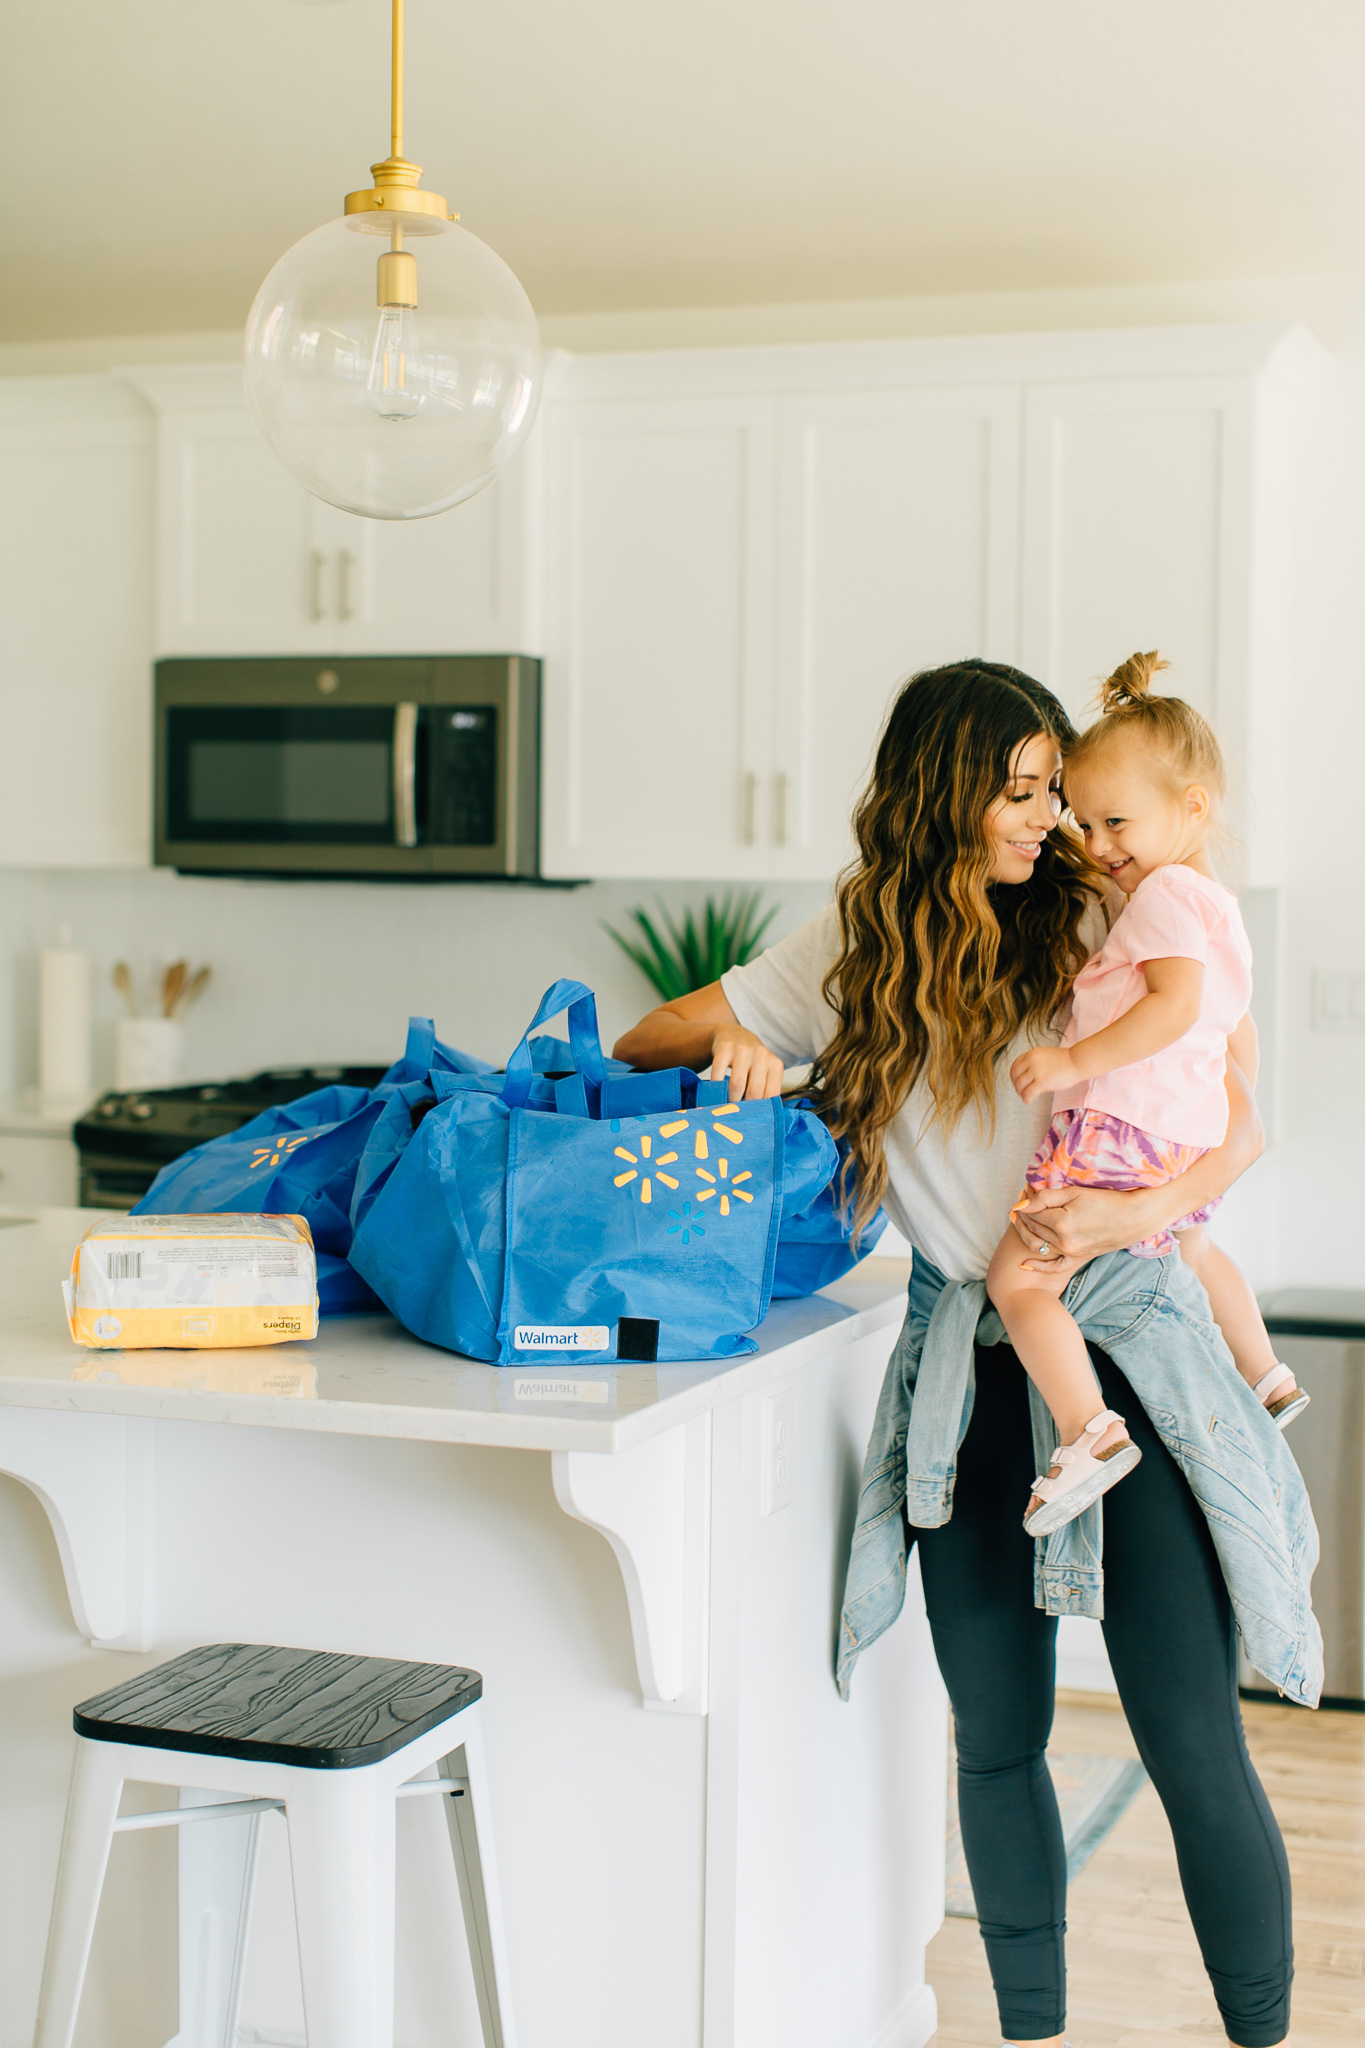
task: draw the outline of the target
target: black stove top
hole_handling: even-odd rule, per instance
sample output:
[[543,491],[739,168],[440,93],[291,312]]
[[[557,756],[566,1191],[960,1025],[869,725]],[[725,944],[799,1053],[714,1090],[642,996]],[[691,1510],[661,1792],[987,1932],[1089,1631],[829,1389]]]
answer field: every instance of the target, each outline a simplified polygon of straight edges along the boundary
[[372,1088],[387,1070],[378,1066],[333,1066],[267,1070],[247,1079],[107,1093],[73,1126],[73,1137],[80,1153],[82,1206],[128,1210],[146,1192],[160,1167],[196,1146],[239,1129],[266,1108],[289,1102],[332,1083]]

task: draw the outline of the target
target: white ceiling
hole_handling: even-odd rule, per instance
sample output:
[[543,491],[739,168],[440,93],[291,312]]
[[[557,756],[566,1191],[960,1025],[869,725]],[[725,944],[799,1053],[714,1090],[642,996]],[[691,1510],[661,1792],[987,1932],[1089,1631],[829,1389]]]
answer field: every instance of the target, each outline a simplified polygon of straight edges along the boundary
[[[1346,0],[689,0],[408,0],[408,151],[471,227],[512,263],[542,313],[1360,271],[1365,250],[1365,6]],[[388,0],[9,0],[0,104],[6,204],[0,228],[0,340],[224,328],[242,321],[261,276],[294,239],[332,215],[387,149]]]

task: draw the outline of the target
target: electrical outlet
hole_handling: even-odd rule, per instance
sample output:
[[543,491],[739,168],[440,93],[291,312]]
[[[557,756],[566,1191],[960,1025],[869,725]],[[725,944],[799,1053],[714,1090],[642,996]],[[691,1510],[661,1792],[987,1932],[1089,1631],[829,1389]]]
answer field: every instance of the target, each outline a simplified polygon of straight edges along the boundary
[[794,1388],[767,1397],[764,1404],[762,1513],[766,1516],[788,1507],[793,1501],[795,1473],[794,1444],[796,1395]]
[[1349,1033],[1365,1033],[1365,974],[1342,970],[1316,969],[1313,975],[1312,1029],[1316,1032]]

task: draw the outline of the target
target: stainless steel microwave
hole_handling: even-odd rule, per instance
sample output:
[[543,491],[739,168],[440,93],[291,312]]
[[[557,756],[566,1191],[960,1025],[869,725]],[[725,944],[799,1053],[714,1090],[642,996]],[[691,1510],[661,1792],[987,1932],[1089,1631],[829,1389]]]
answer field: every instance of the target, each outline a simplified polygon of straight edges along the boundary
[[189,873],[437,878],[536,878],[539,870],[540,663],[523,656],[439,656],[435,657],[171,659],[156,664],[155,862]]

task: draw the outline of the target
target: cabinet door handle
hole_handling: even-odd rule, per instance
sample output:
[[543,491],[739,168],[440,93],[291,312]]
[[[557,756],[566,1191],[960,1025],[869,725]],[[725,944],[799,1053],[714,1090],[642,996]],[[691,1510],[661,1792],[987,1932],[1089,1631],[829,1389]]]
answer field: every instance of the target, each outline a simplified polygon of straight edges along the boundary
[[773,834],[775,842],[778,846],[784,846],[787,842],[787,810],[788,778],[785,772],[780,772],[775,776],[774,789],[774,819]]
[[412,848],[417,845],[416,796],[416,746],[419,706],[414,702],[401,702],[395,706],[392,747],[393,775],[394,840],[397,847]]
[[326,562],[323,552],[313,550],[309,558],[309,584],[308,589],[309,617],[312,622],[320,622],[325,616],[323,593]]
[[354,554],[349,551],[342,551],[339,555],[339,617],[344,621],[350,621],[355,617],[354,580],[356,561]]
[[745,846],[754,846],[756,837],[756,823],[757,775],[751,772],[744,775],[742,783],[742,806],[741,839]]

